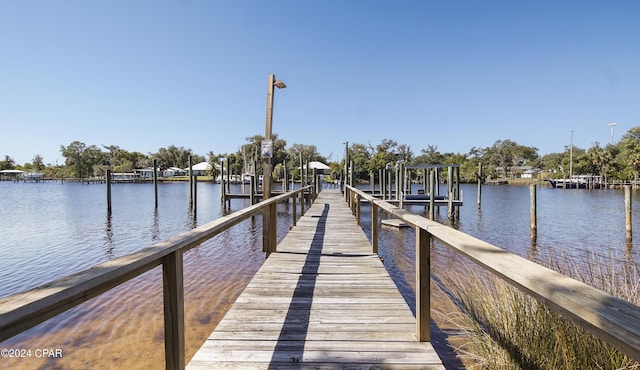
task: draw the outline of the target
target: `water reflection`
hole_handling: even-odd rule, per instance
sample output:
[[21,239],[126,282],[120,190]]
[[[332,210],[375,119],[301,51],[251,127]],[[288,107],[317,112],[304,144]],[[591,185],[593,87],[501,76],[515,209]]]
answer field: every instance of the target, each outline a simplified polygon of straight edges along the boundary
[[108,260],[115,258],[114,257],[113,232],[112,225],[112,214],[108,212],[106,216],[105,227],[105,234],[104,238],[105,254]]
[[154,211],[153,215],[153,219],[151,231],[151,239],[154,243],[160,240],[160,228],[159,213],[157,208],[155,208]]

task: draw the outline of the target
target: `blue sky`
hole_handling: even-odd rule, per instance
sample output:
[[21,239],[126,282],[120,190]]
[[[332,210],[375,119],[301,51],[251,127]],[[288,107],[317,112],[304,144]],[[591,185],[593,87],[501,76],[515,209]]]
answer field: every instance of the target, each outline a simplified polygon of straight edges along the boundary
[[614,141],[640,121],[640,1],[379,1],[373,0],[271,1],[143,1],[60,1],[0,0],[0,156],[9,155],[21,164],[40,154],[47,163],[63,162],[59,148],[77,139],[89,145],[117,145],[126,150],[152,153],[171,144],[193,149],[196,154],[235,152],[247,137],[264,133],[268,73],[273,73],[289,87],[276,91],[272,130],[289,143],[315,145],[320,153],[334,160],[341,160],[345,141],[375,145],[388,138],[410,146],[416,155],[429,145],[436,145],[441,152],[467,153],[471,147],[486,147],[503,138],[540,149],[540,154],[560,152],[569,144],[572,130],[574,145],[584,148],[611,140],[608,122],[616,122]]

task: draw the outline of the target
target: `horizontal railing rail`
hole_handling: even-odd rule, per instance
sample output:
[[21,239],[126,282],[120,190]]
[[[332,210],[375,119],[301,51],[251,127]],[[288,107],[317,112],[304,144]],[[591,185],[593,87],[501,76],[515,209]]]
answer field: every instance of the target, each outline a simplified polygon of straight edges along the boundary
[[416,232],[416,304],[417,338],[421,341],[428,341],[430,313],[429,306],[429,279],[430,271],[429,260],[430,242],[432,238],[469,258],[479,266],[553,309],[564,317],[582,327],[635,360],[640,362],[640,307],[599,290],[488,243],[447,226],[399,208],[372,196],[356,188],[347,185],[345,198],[360,221],[361,202],[365,201],[371,204],[372,222],[371,229],[373,250],[376,254],[378,247],[378,214],[381,210],[413,226]]
[[[300,196],[300,216],[304,214],[305,193],[312,190],[312,186],[307,186],[269,199],[220,218],[164,241],[152,245],[138,251],[95,266],[86,270],[53,281],[37,288],[0,299],[0,342],[12,337],[40,323],[74,307],[144,273],[159,265],[163,266],[163,283],[166,368],[171,369],[181,369],[185,367],[184,318],[183,253],[241,222],[260,213],[274,215],[277,204],[290,198],[293,199],[293,225],[297,220],[296,201]],[[272,227],[263,230],[263,242],[274,240],[277,226],[275,221],[269,223]],[[275,250],[275,245],[265,247],[267,254]],[[309,193],[311,198],[315,198],[315,194]]]

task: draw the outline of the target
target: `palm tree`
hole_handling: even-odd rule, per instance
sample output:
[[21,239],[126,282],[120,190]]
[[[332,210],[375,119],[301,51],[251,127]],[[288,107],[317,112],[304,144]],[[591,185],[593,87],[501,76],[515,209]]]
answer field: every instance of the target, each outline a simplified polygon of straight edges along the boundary
[[613,160],[613,156],[609,151],[604,148],[600,147],[597,141],[594,146],[589,151],[589,155],[591,162],[598,171],[601,177],[606,181],[606,173],[609,171],[610,165]]

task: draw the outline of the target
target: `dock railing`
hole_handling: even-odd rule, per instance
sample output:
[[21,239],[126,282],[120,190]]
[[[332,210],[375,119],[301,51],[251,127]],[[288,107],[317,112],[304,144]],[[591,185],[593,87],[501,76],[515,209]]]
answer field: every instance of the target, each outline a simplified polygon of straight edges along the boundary
[[[300,197],[300,216],[304,214],[305,192],[312,201],[315,197],[311,186],[307,186],[269,199],[215,220],[165,241],[160,242],[135,252],[101,264],[75,274],[64,277],[30,290],[0,299],[0,342],[12,337],[42,322],[66,311],[148,271],[162,264],[163,274],[164,326],[165,359],[166,369],[185,369],[183,254],[218,234],[247,219],[259,214],[276,214],[275,209],[278,203],[292,198],[292,208],[293,226],[297,221],[296,200]],[[263,244],[276,239],[276,222],[271,222],[272,228],[263,230]],[[275,250],[275,245],[262,246],[268,254]]]
[[378,249],[378,215],[380,210],[413,226],[416,233],[416,332],[418,341],[429,341],[430,305],[430,246],[433,239],[469,258],[480,267],[541,302],[571,321],[582,327],[635,360],[640,362],[640,307],[615,297],[590,286],[452,228],[399,208],[347,184],[345,197],[360,224],[361,202],[368,202],[371,206],[371,241],[374,254]]

